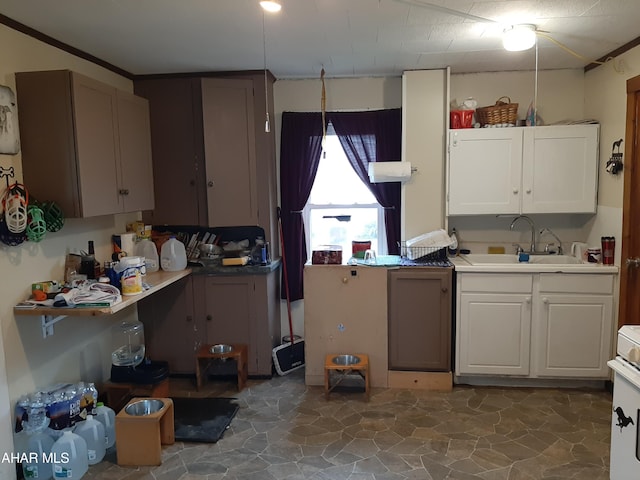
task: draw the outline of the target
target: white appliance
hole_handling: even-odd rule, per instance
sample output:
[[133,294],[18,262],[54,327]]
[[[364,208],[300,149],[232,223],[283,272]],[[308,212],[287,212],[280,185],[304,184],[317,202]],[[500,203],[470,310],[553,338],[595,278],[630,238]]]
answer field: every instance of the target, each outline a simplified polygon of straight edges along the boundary
[[640,476],[640,344],[640,325],[625,325],[618,331],[617,354],[615,359],[609,361],[608,366],[615,372],[613,399],[611,437],[610,480],[637,480]]

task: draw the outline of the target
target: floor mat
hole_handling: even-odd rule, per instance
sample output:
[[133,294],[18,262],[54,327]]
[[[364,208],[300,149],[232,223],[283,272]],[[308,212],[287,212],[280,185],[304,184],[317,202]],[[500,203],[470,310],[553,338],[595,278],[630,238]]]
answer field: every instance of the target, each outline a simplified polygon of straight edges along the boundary
[[239,408],[234,398],[220,398],[173,398],[174,407],[175,441],[213,443],[221,439]]

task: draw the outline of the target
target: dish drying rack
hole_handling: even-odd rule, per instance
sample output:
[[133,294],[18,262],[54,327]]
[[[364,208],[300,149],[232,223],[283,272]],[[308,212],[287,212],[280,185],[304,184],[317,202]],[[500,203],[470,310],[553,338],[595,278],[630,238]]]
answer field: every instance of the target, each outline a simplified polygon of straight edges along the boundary
[[431,264],[450,263],[447,256],[447,247],[435,246],[407,246],[405,241],[400,241],[398,243],[401,259],[402,257],[403,262],[409,262],[415,264]]

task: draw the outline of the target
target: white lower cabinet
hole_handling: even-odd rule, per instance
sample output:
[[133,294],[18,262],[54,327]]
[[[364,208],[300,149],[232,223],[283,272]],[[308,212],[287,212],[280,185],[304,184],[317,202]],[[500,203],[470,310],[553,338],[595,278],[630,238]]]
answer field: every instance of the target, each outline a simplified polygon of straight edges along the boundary
[[494,375],[498,376],[584,378],[594,379],[608,378],[607,363],[610,357],[613,314],[613,275],[583,274],[511,274],[457,273],[456,354],[456,375]]

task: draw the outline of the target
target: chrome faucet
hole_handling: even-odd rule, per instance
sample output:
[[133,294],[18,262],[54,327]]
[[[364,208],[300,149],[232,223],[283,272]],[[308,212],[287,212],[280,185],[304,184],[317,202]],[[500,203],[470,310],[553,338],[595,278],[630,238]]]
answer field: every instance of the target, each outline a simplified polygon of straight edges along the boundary
[[[540,230],[540,236],[541,236],[545,233],[547,233],[551,235],[558,243],[558,247],[557,252],[558,256],[563,254],[563,250],[562,246],[561,241],[559,238],[551,229],[547,228],[544,228]],[[548,251],[548,244],[546,250]]]
[[536,231],[534,222],[526,215],[519,215],[511,222],[510,226],[510,230],[513,230],[514,226],[518,220],[522,219],[526,220],[529,224],[531,229],[531,238],[529,251],[528,253],[535,253],[535,239]]

